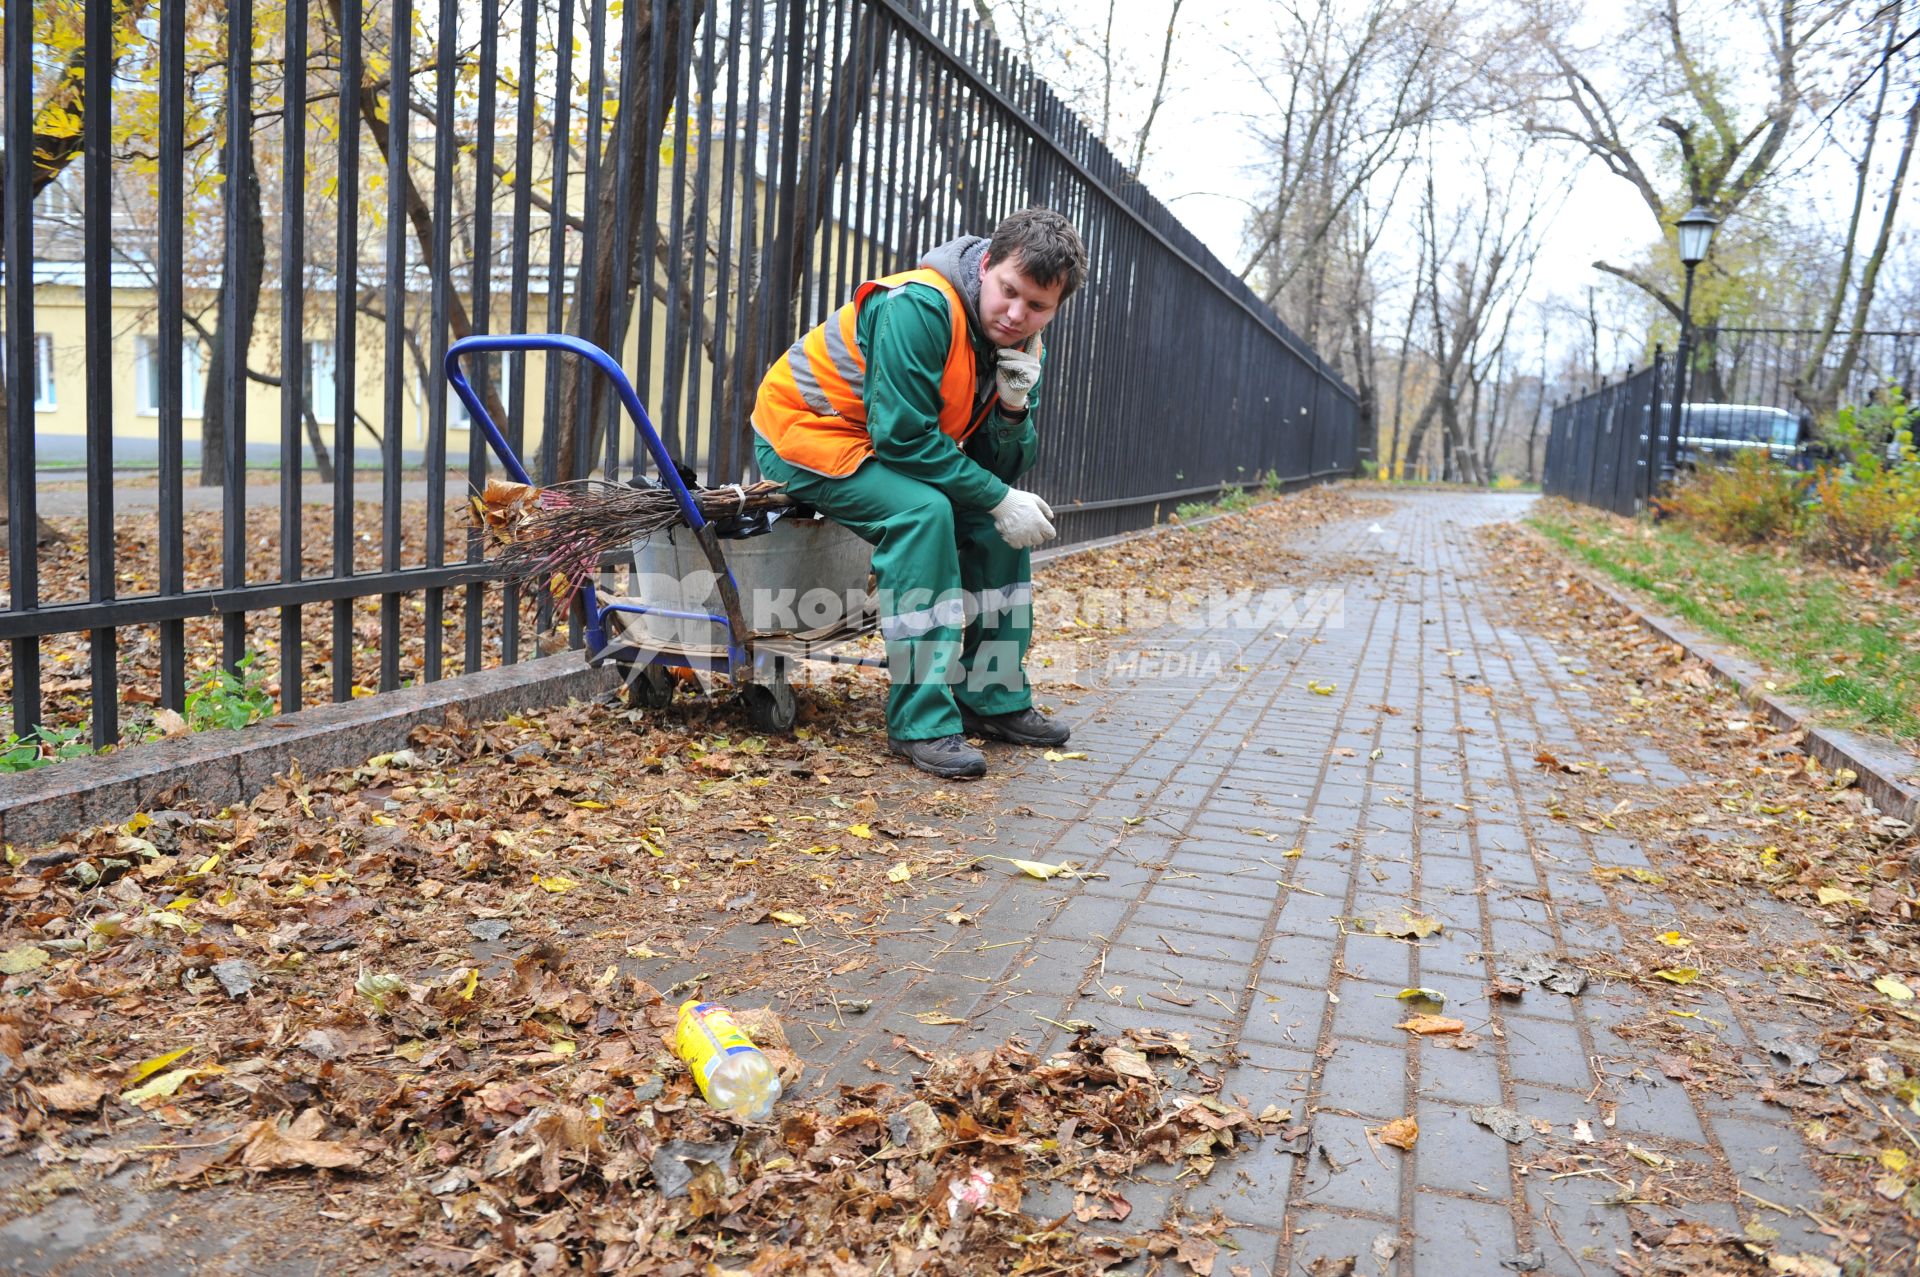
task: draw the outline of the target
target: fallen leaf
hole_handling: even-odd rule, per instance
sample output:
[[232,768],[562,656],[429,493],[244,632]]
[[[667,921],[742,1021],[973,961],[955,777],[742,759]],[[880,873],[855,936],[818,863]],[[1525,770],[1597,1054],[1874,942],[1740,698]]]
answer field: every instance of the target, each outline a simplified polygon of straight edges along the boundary
[[874,837],[873,830],[869,824],[863,822],[847,826],[847,832],[852,836],[863,839],[870,839]]
[[137,1083],[187,1055],[194,1048],[187,1046],[148,1059],[135,1066],[124,1080],[129,1083]]
[[1577,1143],[1589,1144],[1595,1141],[1589,1120],[1583,1118],[1575,1121],[1572,1126],[1572,1138]]
[[579,885],[576,881],[563,875],[557,875],[545,876],[535,875],[534,880],[537,885],[547,892],[554,894],[560,894],[573,889]]
[[924,1025],[935,1026],[960,1025],[970,1023],[967,1019],[940,1012],[928,1011],[915,1014],[913,1018]]
[[1669,947],[1684,948],[1692,945],[1693,941],[1677,931],[1671,930],[1660,934],[1656,939],[1662,944]]
[[1447,996],[1441,991],[1427,987],[1410,987],[1402,990],[1394,996],[1398,999],[1405,1000],[1423,1000],[1439,1004],[1444,1004]]
[[1655,970],[1652,975],[1677,985],[1689,985],[1698,979],[1701,973],[1698,969],[1690,967],[1681,967]]
[[1475,1106],[1469,1108],[1468,1115],[1473,1122],[1486,1128],[1509,1143],[1520,1143],[1532,1133],[1531,1125],[1514,1110],[1498,1106]]
[[789,910],[775,910],[768,915],[771,919],[791,927],[800,927],[807,924],[807,917],[801,913]]
[[44,949],[29,944],[0,952],[0,974],[14,975],[38,969],[48,965],[51,955]]
[[169,1097],[176,1093],[185,1082],[200,1074],[202,1070],[190,1067],[162,1073],[140,1086],[122,1092],[119,1098],[124,1103],[135,1106],[142,1105],[152,1099]]
[[888,881],[898,884],[907,883],[911,877],[911,868],[904,862],[899,862],[892,866],[886,874]]
[[71,1114],[92,1113],[110,1089],[105,1082],[73,1072],[63,1072],[58,1082],[33,1088],[44,1104],[56,1111]]
[[1077,760],[1084,760],[1088,757],[1087,753],[1080,751],[1069,751],[1065,752],[1053,750],[1047,750],[1043,756],[1046,762],[1055,762]]
[[1420,1036],[1461,1034],[1465,1027],[1462,1021],[1448,1017],[1428,1014],[1414,1016],[1395,1026]]
[[1420,1134],[1417,1120],[1410,1116],[1391,1121],[1378,1129],[1378,1137],[1382,1143],[1404,1150],[1412,1150]]
[[1120,1075],[1150,1082],[1157,1081],[1156,1076],[1143,1053],[1126,1047],[1115,1045],[1106,1048],[1102,1055],[1102,1061],[1107,1067]]
[[1817,888],[1816,897],[1820,905],[1832,905],[1842,903],[1852,903],[1864,906],[1867,902],[1845,888],[1831,886]]
[[325,1128],[325,1120],[318,1110],[308,1109],[284,1125],[277,1121],[256,1121],[243,1128],[242,1166],[258,1170],[300,1168],[353,1169],[364,1163],[366,1154],[341,1143],[317,1138]]
[[1915,996],[1913,989],[1899,980],[1890,976],[1880,976],[1873,981],[1873,987],[1896,1002],[1904,1002],[1913,1000]]

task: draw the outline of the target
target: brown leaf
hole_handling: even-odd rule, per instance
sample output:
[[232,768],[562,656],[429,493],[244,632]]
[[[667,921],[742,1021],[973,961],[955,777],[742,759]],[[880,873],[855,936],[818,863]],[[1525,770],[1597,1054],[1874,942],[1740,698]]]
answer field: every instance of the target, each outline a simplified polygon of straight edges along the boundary
[[1378,1137],[1382,1143],[1404,1150],[1412,1150],[1420,1134],[1417,1120],[1409,1116],[1391,1121],[1378,1129]]
[[71,1114],[81,1114],[93,1112],[111,1088],[106,1083],[84,1075],[69,1071],[62,1073],[58,1082],[33,1088],[44,1104],[55,1111]]
[[1655,1058],[1656,1062],[1667,1077],[1676,1080],[1698,1080],[1692,1068],[1692,1062],[1685,1057],[1669,1054],[1657,1054]]
[[340,1142],[316,1138],[325,1128],[325,1120],[318,1110],[307,1109],[282,1128],[278,1121],[255,1121],[243,1129],[242,1165],[250,1169],[267,1170],[291,1168],[350,1169],[360,1167],[367,1155]]

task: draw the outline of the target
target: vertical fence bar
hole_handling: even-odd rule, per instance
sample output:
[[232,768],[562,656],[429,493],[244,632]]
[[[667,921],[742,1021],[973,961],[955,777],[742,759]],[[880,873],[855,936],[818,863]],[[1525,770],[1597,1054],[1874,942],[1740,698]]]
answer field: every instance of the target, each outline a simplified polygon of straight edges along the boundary
[[[551,148],[552,198],[549,225],[548,331],[563,332],[568,278],[566,251],[570,110],[572,90],[572,3],[559,5],[558,31],[554,44],[557,54]],[[550,353],[545,359],[546,383],[538,482],[548,487],[556,480],[558,456],[568,424],[560,421],[562,379],[574,374],[558,357]],[[536,634],[545,634],[553,624],[553,602],[550,590],[541,589],[536,606]]]
[[[411,64],[413,12],[411,0],[393,0],[387,120],[388,129],[385,282],[385,328],[382,431],[381,567],[384,572],[397,572],[402,566],[403,454],[407,322],[408,221],[406,203],[411,145]],[[398,689],[401,678],[401,594],[391,590],[382,593],[379,602],[379,687],[382,692]]]
[[[158,405],[157,452],[158,593],[163,596],[178,595],[184,588],[183,486],[184,482],[182,351],[184,202],[185,19],[182,5],[162,5],[159,17],[158,119],[159,133],[156,348]],[[185,628],[183,620],[165,620],[160,623],[160,705],[178,712],[185,708]]]
[[[294,582],[303,576],[303,492],[304,470],[302,432],[309,394],[305,353],[305,217],[285,215],[285,211],[304,207],[308,28],[308,0],[286,0],[286,58],[282,84],[282,204],[280,262],[280,468],[280,580]],[[300,710],[303,700],[304,662],[301,607],[294,605],[279,609],[280,711],[287,714]]]
[[[115,511],[113,497],[113,411],[111,259],[105,252],[88,253],[85,268],[86,465],[88,520],[88,598],[95,603],[111,600],[116,594]],[[85,14],[83,133],[85,199],[83,221],[88,242],[97,246],[111,242],[111,131],[113,116],[111,73],[114,16],[111,0],[87,0]],[[89,632],[91,739],[96,750],[118,742],[117,637],[115,629],[102,627]]]
[[[697,441],[693,430],[682,431],[682,421],[692,422],[681,410],[682,393],[687,384],[683,366],[691,314],[683,316],[682,291],[687,279],[683,263],[687,244],[687,201],[684,188],[689,131],[686,103],[690,95],[687,74],[674,76],[676,92],[671,104],[664,101],[663,84],[657,78],[654,98],[673,111],[672,151],[667,274],[666,286],[667,304],[660,398],[662,438],[668,451],[687,460]],[[683,18],[678,33],[680,46],[674,52],[677,66],[684,69],[688,61],[685,46],[691,37],[691,23]],[[651,45],[656,57],[665,57],[665,32],[656,25]],[[649,113],[649,136],[657,139],[665,124],[664,115]],[[650,252],[648,278],[643,290],[645,305],[652,307],[651,277],[656,272]],[[651,361],[651,350],[642,350],[641,359]],[[696,248],[704,250],[704,235]]]
[[[246,251],[242,215],[245,186],[256,179],[248,159],[243,182],[243,157],[250,155],[252,119],[252,0],[232,0],[227,9],[226,180],[223,186],[224,236],[223,261],[223,359],[226,379],[220,388],[225,429],[223,479],[222,576],[224,587],[235,590],[246,585],[247,509],[246,472],[246,395],[249,352],[241,311],[248,302],[243,294],[242,257]],[[222,667],[235,671],[245,655],[246,613],[234,611],[222,613]]]
[[[364,58],[360,0],[340,0],[339,140],[336,175],[337,215],[335,265],[334,419],[333,574],[337,579],[354,575],[354,521],[356,417],[359,161]],[[340,597],[331,604],[331,695],[336,703],[351,699],[354,685],[352,599]]]
[[[536,121],[537,21],[531,5],[519,8],[519,58],[516,76],[516,116],[513,201],[512,206],[510,331],[523,334],[528,330],[532,235],[533,135]],[[514,454],[524,458],[528,360],[523,352],[508,356],[507,422],[501,423]],[[516,664],[519,658],[521,597],[518,587],[508,584],[503,591],[502,663]]]
[[[603,141],[606,43],[605,36],[607,0],[589,0],[588,82],[585,109],[585,131],[583,185],[584,224],[581,268],[596,260],[601,232],[599,215]],[[572,423],[574,446],[569,450],[573,458],[573,472],[563,477],[569,480],[584,478],[593,468],[592,441],[598,424],[594,409],[597,374],[588,364],[576,360],[570,371],[576,382],[575,409]],[[580,331],[586,333],[595,320],[582,309]],[[591,285],[583,276],[575,282],[581,296],[585,296]]]
[[[9,585],[13,610],[26,610],[38,606],[37,532],[38,520],[35,467],[34,374],[35,358],[32,217],[34,166],[24,158],[33,155],[32,42],[33,0],[5,0],[5,34],[7,163],[5,185],[6,327],[5,331],[9,465]],[[38,730],[41,717],[39,639],[26,637],[11,640],[14,732],[22,738]]]
[[[735,293],[733,286],[735,217],[735,167],[739,161],[740,39],[742,0],[731,0],[728,14],[726,60],[727,91],[721,126],[724,131],[720,169],[720,202],[713,333],[712,390],[709,397],[707,433],[715,451],[708,472],[708,483],[716,485],[737,481],[741,473],[734,446],[739,432],[731,421],[723,423],[723,415],[733,402],[729,343]],[[720,0],[711,0],[706,11],[707,43],[702,47],[710,96],[714,69],[714,28],[719,21]],[[713,123],[710,109],[702,117],[703,135],[710,146]],[[737,291],[744,302],[745,286]]]
[[[697,19],[701,32],[698,78],[683,74],[682,116],[698,93],[697,159],[695,171],[692,221],[698,229],[691,247],[692,258],[689,315],[690,323],[688,392],[685,412],[686,434],[691,447],[696,447],[708,484],[718,484],[716,438],[712,430],[702,430],[701,395],[704,386],[710,402],[717,400],[719,391],[719,353],[717,347],[710,350],[705,304],[710,237],[708,230],[711,213],[715,27],[718,17],[714,0],[700,0]],[[724,326],[724,301],[716,297],[713,339]],[[690,41],[696,18],[691,14],[683,18],[683,41]],[[702,375],[701,354],[708,353],[707,370],[712,375]],[[724,252],[724,230],[718,235]]]
[[[497,100],[499,0],[483,0],[481,10],[479,77],[474,153],[475,193],[470,260],[472,301],[470,321],[472,334],[490,334],[492,310],[494,164]],[[482,668],[487,586],[478,580],[465,586],[463,672],[472,673]],[[485,490],[489,461],[483,434],[476,422],[468,421],[468,490]],[[465,560],[476,565],[484,560],[484,542],[478,528],[468,521],[465,537]],[[502,387],[492,370],[509,366],[496,355],[480,362],[481,371],[499,398]],[[429,369],[430,377],[445,380],[439,369]],[[444,543],[444,532],[432,533]]]
[[[448,383],[441,370],[449,340],[449,317],[452,288],[452,196],[455,144],[455,57],[458,39],[458,0],[440,0],[436,38],[436,107],[430,301],[429,415],[424,468],[427,477],[425,559],[427,567],[443,566],[445,549],[445,497],[447,473]],[[437,682],[442,676],[445,609],[445,588],[431,586],[425,591],[424,682]]]

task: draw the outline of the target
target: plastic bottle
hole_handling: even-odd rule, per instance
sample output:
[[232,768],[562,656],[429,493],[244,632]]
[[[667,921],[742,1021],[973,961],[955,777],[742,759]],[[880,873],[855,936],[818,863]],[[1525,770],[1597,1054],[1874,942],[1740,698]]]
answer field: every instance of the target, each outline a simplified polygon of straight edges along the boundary
[[689,1001],[681,1004],[675,1038],[675,1053],[689,1066],[704,1097],[712,1107],[758,1121],[768,1118],[782,1090],[779,1075],[769,1060],[738,1027],[729,1011],[717,1004]]

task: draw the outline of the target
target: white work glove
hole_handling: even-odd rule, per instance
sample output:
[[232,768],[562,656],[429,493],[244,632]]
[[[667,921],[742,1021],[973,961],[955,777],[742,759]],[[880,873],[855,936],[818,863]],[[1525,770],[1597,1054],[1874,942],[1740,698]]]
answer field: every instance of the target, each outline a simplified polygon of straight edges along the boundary
[[1003,408],[1010,412],[1016,413],[1025,411],[1029,396],[1040,375],[1042,364],[1039,355],[1018,348],[1006,348],[998,351],[996,373],[999,397]]
[[1053,512],[1045,502],[1034,494],[1018,489],[1009,489],[1007,496],[991,510],[996,529],[1009,546],[1018,549],[1034,547],[1054,537]]

